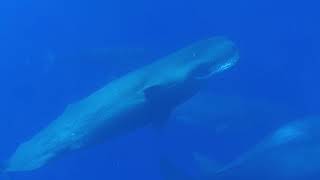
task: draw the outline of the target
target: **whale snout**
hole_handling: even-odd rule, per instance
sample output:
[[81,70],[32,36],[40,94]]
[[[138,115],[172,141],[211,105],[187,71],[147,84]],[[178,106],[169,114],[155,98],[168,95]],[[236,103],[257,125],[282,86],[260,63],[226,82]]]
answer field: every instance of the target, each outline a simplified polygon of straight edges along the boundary
[[205,79],[210,77],[214,74],[224,71],[232,67],[238,62],[239,56],[238,50],[234,43],[230,40],[224,37],[216,37],[200,42],[194,46],[194,54],[198,54],[195,60],[195,64],[192,74],[195,79]]

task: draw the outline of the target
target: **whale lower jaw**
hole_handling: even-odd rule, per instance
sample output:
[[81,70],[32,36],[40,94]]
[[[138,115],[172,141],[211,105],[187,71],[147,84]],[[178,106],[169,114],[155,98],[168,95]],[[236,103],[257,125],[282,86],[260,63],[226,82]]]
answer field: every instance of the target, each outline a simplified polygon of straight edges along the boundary
[[234,66],[237,62],[239,58],[239,56],[240,55],[236,54],[230,58],[229,59],[227,62],[222,64],[223,65],[218,66],[218,68],[213,72],[215,73],[219,73],[224,71]]
[[214,75],[215,74],[223,72],[233,67],[237,62],[239,58],[239,55],[237,54],[232,57],[230,58],[229,59],[227,62],[220,65],[219,65],[212,70],[211,69],[211,73],[208,73],[210,74],[203,76],[195,78],[197,79],[207,79]]

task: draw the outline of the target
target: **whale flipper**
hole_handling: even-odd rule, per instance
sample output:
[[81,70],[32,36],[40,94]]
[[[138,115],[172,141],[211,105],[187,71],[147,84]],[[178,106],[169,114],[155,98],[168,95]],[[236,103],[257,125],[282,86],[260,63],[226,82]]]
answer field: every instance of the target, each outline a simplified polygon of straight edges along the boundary
[[161,111],[158,110],[158,113],[153,113],[157,115],[155,116],[153,116],[151,126],[156,129],[159,130],[163,129],[163,128],[170,117],[174,108],[169,104],[166,103],[165,105],[163,102],[163,98],[162,94],[167,92],[168,91],[165,86],[159,85],[154,85],[149,87],[144,90],[144,94],[149,104],[150,103],[152,105],[162,105],[163,107]]
[[156,116],[158,117],[155,117],[152,121],[151,126],[159,132],[161,132],[161,134],[164,127],[167,123],[168,119],[169,120],[172,113],[172,110],[170,109],[171,110],[167,109],[169,110],[165,110],[161,113]]

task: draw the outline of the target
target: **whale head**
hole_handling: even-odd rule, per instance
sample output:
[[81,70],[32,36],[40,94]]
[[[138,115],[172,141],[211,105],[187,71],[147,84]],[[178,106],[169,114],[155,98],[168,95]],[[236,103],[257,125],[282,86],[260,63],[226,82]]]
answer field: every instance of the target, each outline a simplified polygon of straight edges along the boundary
[[230,68],[235,65],[239,58],[238,51],[233,42],[224,37],[214,37],[205,40],[199,41],[176,52],[159,61],[159,64],[152,70],[154,74],[158,74],[157,79],[151,78],[152,82],[145,88],[145,93],[149,99],[152,99],[156,102],[163,103],[163,97],[170,97],[166,106],[174,106],[183,102],[196,93],[204,82],[214,75]]
[[210,78],[214,74],[222,72],[230,68],[235,65],[239,58],[238,50],[233,42],[228,39],[224,37],[216,37],[200,41],[188,47],[181,51],[181,53],[185,53],[185,57],[184,62],[187,65],[188,77],[195,80],[202,80]]

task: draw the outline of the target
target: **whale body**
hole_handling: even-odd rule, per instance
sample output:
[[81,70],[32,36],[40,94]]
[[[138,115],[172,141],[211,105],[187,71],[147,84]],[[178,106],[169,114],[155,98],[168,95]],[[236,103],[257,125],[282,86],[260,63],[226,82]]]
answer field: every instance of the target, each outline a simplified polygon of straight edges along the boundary
[[320,173],[320,145],[319,141],[320,135],[320,117],[314,116],[290,122],[273,132],[250,150],[237,158],[233,161],[224,166],[218,165],[213,159],[206,155],[199,153],[194,153],[193,158],[196,163],[195,166],[200,172],[196,175],[191,175],[179,168],[167,158],[163,158],[161,166],[162,173],[166,180],[180,179],[197,180],[237,180],[241,179],[278,180],[284,179],[291,180],[315,180],[319,179]]
[[37,169],[45,165],[50,161],[70,152],[99,143],[114,137],[128,133],[138,128],[153,123],[161,125],[170,115],[174,108],[194,95],[211,76],[230,68],[238,61],[238,52],[233,42],[223,37],[215,37],[197,42],[170,55],[129,73],[109,83],[97,91],[77,102],[68,105],[60,116],[43,129],[28,140],[20,145],[12,156],[6,162],[2,172],[28,171]]
[[320,157],[319,159],[320,147],[319,139],[320,137],[320,117],[310,117],[291,122],[278,129],[263,140],[252,149],[224,168],[216,172],[216,178],[213,179],[223,180],[228,179],[248,179],[252,178],[255,179],[268,180],[279,179],[302,180],[306,179],[315,180],[319,178],[320,172]]

